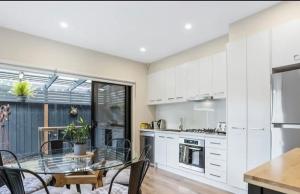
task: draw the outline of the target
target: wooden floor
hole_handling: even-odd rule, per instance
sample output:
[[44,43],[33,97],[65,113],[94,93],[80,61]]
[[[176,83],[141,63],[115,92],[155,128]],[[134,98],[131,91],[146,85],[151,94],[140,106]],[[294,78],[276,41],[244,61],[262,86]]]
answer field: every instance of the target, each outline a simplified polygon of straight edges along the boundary
[[205,184],[200,183],[165,171],[159,169],[151,168],[150,168],[144,181],[142,187],[142,193],[145,194],[228,194],[230,193],[210,186]]
[[[148,171],[142,186],[142,194],[229,194],[229,192],[223,191],[208,185],[204,184],[185,178],[165,171],[155,168],[150,167]],[[87,194],[91,191],[91,185],[81,185],[82,193]],[[76,191],[75,187],[76,186],[72,185],[72,190]]]

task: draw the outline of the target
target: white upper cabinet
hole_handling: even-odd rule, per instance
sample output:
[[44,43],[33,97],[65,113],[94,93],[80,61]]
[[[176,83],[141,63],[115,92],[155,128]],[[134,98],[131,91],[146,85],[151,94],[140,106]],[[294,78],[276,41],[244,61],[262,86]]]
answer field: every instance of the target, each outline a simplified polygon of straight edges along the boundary
[[199,98],[203,97],[207,97],[211,95],[212,81],[212,58],[210,55],[209,57],[205,57],[200,59],[199,62],[199,70],[197,73],[198,79],[199,77],[198,88],[199,88],[197,94]]
[[186,99],[191,100],[196,98],[199,92],[199,61],[192,61],[187,63],[186,64]]
[[247,133],[246,129],[247,125],[247,111],[246,107],[247,103],[247,98],[246,59],[246,41],[244,39],[240,40],[240,41],[228,44],[227,51],[228,61],[227,78],[228,76],[227,93],[227,114],[228,136],[228,166],[227,168],[228,172],[227,176],[228,184],[242,189],[246,189],[246,185],[243,179],[243,175],[246,171],[247,153]]
[[164,103],[166,99],[165,84],[165,72],[163,71],[159,71],[148,75],[148,104],[157,104]]
[[299,37],[300,31],[300,20],[296,20],[273,28],[272,31],[272,68],[300,63],[300,41]]
[[214,98],[225,98],[226,96],[226,84],[227,82],[226,77],[227,72],[226,57],[226,53],[227,52],[223,51],[212,56],[212,73],[213,71],[212,78],[212,94]]
[[184,101],[185,92],[186,80],[186,65],[184,64],[182,65],[180,65],[176,66],[175,75],[176,73],[175,79],[176,95],[175,94],[176,100],[177,101]]
[[247,71],[246,62],[246,40],[242,40],[237,42],[230,43],[227,48],[228,64],[227,75],[228,79],[227,88],[227,107],[228,126],[240,128],[246,128],[246,116],[247,94],[246,69]]
[[248,130],[247,165],[247,169],[249,170],[254,168],[270,159],[270,116],[271,112],[270,110],[271,104],[270,100],[271,92],[270,77],[271,73],[270,54],[270,46],[271,48],[270,39],[270,31],[263,31],[247,38],[247,103]]
[[176,68],[170,68],[165,70],[165,84],[166,98],[168,102],[170,102],[175,101],[176,97]]

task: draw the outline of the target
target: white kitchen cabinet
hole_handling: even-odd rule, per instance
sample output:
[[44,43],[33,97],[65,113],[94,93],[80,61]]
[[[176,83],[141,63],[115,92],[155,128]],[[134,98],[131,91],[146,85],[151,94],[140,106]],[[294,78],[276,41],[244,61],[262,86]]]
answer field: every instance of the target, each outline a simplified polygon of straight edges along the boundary
[[159,71],[148,75],[148,103],[151,104],[160,104],[166,101],[165,81],[165,72],[163,71]]
[[166,138],[165,134],[157,133],[155,135],[155,163],[162,166],[166,166],[166,148]]
[[271,73],[270,54],[270,31],[264,31],[247,38],[247,110],[248,131],[247,142],[248,143],[247,150],[247,169],[250,170],[267,161],[270,160],[270,118],[271,110],[270,112],[271,103],[270,101],[271,97],[270,90],[271,92],[270,77]]
[[178,136],[177,134],[173,134],[161,133],[157,132],[155,135],[155,161],[158,165],[168,167],[174,168],[178,168],[179,158],[179,149]]
[[199,63],[199,69],[197,75],[199,78],[198,86],[198,90],[197,94],[199,98],[207,97],[211,95],[212,81],[212,57],[210,56],[202,58],[198,61]]
[[186,99],[191,100],[195,99],[197,96],[199,92],[199,83],[200,79],[199,72],[199,61],[192,61],[187,63],[186,64]]
[[300,41],[299,37],[300,31],[300,20],[295,20],[279,26],[274,27],[272,30],[272,67],[274,68],[289,65],[300,63]]
[[228,79],[227,86],[227,114],[228,136],[228,156],[227,165],[228,163],[227,172],[228,176],[227,178],[228,184],[239,188],[246,189],[246,184],[243,180],[243,175],[246,171],[247,153],[247,134],[246,130],[247,124],[247,108],[246,110],[247,102],[247,98],[246,59],[246,40],[242,38],[242,40],[228,44],[227,49],[227,57],[228,62],[227,75]]
[[176,97],[176,68],[170,68],[165,70],[165,86],[166,98],[167,102],[171,102],[175,101]]
[[176,66],[175,75],[176,73],[175,77],[176,95],[176,101],[184,101],[185,92],[186,84],[186,64],[182,64],[184,65],[180,65]]
[[227,84],[226,76],[227,72],[226,57],[226,52],[224,51],[222,52],[220,52],[212,56],[212,73],[213,71],[212,80],[212,96],[216,99],[221,98],[225,98],[226,96],[226,82]]
[[179,160],[179,144],[178,137],[177,135],[174,135],[170,136],[166,136],[166,158],[167,156],[166,162],[167,166],[173,168],[178,168]]

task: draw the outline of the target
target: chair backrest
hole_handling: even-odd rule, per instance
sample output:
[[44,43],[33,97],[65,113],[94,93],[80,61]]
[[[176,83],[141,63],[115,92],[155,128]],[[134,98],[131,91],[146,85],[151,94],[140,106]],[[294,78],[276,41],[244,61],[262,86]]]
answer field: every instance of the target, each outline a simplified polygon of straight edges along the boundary
[[17,168],[10,168],[1,166],[0,169],[0,178],[5,184],[8,188],[12,194],[25,194],[24,186],[23,183],[22,174],[23,172],[31,174],[40,180],[43,185],[44,188],[46,193],[49,194],[49,192],[46,184],[42,178],[38,175],[29,170]]
[[[3,153],[5,153],[9,155],[14,159],[20,169],[21,167],[16,155],[12,152],[8,150],[0,150],[0,167],[4,165],[3,158]],[[0,187],[4,185],[5,183],[4,184],[3,180],[0,179]],[[24,172],[21,172],[22,178],[25,178],[24,174],[22,173]]]
[[152,148],[152,146],[150,145],[146,145],[143,150],[142,150],[140,155],[139,160],[142,160],[149,159],[149,155]]
[[69,151],[73,148],[73,144],[72,143],[68,141],[58,140],[52,140],[43,143],[40,148],[40,153],[43,157],[43,155],[54,154],[60,154],[69,149]]
[[129,167],[130,167],[130,173],[128,189],[128,194],[139,194],[140,192],[142,183],[147,172],[150,164],[150,161],[148,160],[140,160],[136,162],[134,162],[132,163],[127,165],[122,168],[116,173],[112,179],[109,190],[108,194],[111,194],[112,186],[113,188],[113,183],[115,179],[121,171]]
[[114,150],[120,153],[123,153],[124,155],[124,159],[125,161],[129,161],[130,160],[131,152],[132,144],[131,146],[131,141],[127,139],[123,138],[116,138],[112,139],[110,142],[107,143],[107,147],[110,148],[116,149]]

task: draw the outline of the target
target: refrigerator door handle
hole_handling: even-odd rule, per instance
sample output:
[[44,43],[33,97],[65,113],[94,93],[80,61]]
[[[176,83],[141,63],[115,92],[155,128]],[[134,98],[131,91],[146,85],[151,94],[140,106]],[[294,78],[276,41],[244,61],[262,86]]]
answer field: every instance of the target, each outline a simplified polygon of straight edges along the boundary
[[276,128],[282,128],[285,129],[283,128],[290,129],[300,129],[300,124],[292,124],[278,123],[273,123],[273,126],[271,127]]

